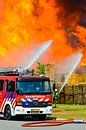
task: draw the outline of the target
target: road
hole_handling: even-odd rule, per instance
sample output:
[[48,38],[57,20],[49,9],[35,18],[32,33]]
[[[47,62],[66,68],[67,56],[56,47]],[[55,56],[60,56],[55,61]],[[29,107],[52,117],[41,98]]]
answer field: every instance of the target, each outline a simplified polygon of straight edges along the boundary
[[59,126],[53,126],[49,127],[51,126],[47,127],[23,127],[20,125],[28,122],[32,122],[25,119],[22,121],[13,120],[9,121],[3,120],[4,119],[0,118],[0,130],[30,130],[28,129],[32,130],[36,129],[34,130],[44,130],[44,128],[48,130],[54,130],[52,129],[57,130],[74,130],[72,129],[77,130],[86,130],[86,124],[67,124]]

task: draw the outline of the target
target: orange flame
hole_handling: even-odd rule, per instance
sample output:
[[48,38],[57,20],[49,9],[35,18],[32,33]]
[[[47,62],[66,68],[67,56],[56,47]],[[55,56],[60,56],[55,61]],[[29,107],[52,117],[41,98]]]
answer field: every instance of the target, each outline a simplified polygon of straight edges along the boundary
[[[47,41],[48,39],[52,39],[53,41],[51,48],[50,47],[42,59],[43,61],[43,59],[47,61],[47,63],[54,62],[69,55],[75,51],[70,45],[70,41],[68,40],[66,31],[64,29],[63,23],[61,17],[60,19],[59,13],[61,12],[62,8],[59,4],[56,4],[55,0],[1,0],[0,7],[0,12],[1,10],[0,17],[1,17],[0,22],[0,66],[15,66],[19,64],[26,56],[31,50],[32,43],[34,45],[38,44],[40,45],[42,41]],[[45,57],[46,54],[46,59]]]
[[86,65],[86,28],[79,26],[78,25],[76,29],[74,33],[73,31],[73,35],[77,37],[77,39],[81,42],[79,43],[83,43],[81,45],[82,51],[84,55],[81,63],[82,65]]

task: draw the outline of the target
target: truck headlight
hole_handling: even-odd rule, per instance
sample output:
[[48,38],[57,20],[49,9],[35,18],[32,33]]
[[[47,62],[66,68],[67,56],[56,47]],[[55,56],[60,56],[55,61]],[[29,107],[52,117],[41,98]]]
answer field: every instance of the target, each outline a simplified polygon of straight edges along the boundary
[[52,105],[52,103],[48,103],[48,105]]

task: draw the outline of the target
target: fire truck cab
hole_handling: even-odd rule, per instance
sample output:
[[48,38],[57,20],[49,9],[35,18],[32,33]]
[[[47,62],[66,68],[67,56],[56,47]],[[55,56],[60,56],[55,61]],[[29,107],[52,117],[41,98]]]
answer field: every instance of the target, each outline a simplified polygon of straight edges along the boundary
[[52,114],[52,97],[50,85],[50,81],[48,77],[40,76],[22,75],[21,76],[18,72],[6,71],[2,72],[1,70],[0,75],[0,113],[4,118],[8,120],[12,118],[14,116],[22,115],[23,116],[28,115],[37,116],[43,119],[47,116],[46,115]]

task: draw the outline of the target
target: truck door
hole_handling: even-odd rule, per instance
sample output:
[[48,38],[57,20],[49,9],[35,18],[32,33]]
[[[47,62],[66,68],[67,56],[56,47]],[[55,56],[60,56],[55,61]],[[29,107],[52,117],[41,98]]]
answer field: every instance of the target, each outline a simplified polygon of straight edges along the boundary
[[3,88],[4,80],[0,80],[0,107],[1,107],[3,100]]
[[9,81],[7,79],[6,84],[6,91],[9,92],[14,92],[15,90],[15,81],[11,81],[13,80]]

